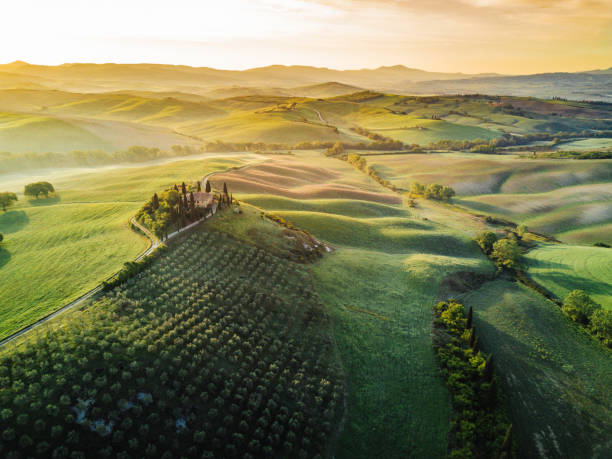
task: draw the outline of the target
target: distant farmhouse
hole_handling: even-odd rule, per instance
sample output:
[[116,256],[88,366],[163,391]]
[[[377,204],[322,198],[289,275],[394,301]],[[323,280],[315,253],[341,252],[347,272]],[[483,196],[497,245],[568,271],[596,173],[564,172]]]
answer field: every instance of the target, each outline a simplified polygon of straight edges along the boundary
[[211,206],[213,202],[213,197],[212,193],[202,192],[193,192],[194,202],[195,202],[195,206],[205,208]]

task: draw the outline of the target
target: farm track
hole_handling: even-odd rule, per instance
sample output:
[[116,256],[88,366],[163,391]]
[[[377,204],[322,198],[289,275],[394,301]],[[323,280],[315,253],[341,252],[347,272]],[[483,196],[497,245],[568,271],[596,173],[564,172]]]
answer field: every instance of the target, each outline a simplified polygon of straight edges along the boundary
[[[4,346],[65,312],[79,305],[92,298],[101,292],[103,287],[101,282],[101,284],[90,290],[64,306],[24,328],[1,340],[0,343],[0,349]],[[150,241],[150,245],[143,253],[136,257],[134,261],[138,261],[150,254],[163,243],[156,237],[145,227],[132,217],[129,222],[139,229]],[[215,205],[211,214],[195,222],[168,235],[164,242],[196,226],[204,220],[213,216],[216,212],[217,207]],[[202,181],[203,187],[211,176],[218,174],[242,170],[252,166],[252,162],[240,167],[221,171],[217,171],[207,174]],[[103,282],[113,279],[119,273],[118,271],[102,281]],[[72,203],[67,203],[61,205],[74,204]]]

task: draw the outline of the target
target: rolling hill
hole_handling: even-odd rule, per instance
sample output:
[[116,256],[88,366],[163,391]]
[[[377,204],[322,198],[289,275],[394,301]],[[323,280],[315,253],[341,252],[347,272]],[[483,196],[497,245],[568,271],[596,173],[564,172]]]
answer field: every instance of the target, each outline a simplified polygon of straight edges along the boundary
[[116,90],[177,91],[204,95],[208,90],[225,87],[270,87],[289,88],[333,82],[359,87],[408,94],[435,94],[480,93],[548,97],[554,96],[576,99],[611,100],[610,89],[612,73],[608,70],[574,73],[552,73],[516,76],[504,76],[492,74],[472,74],[429,72],[400,65],[358,70],[338,70],[305,66],[289,66],[275,65],[241,71],[221,70],[203,67],[192,67],[180,65],[142,64],[67,64],[56,66],[42,66],[18,61],[0,66],[0,87],[43,87],[82,92],[104,92]]

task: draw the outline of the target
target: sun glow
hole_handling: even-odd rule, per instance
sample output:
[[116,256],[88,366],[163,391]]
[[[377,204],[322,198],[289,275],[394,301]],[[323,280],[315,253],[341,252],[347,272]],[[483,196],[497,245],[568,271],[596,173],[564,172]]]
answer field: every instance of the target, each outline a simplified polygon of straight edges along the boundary
[[357,68],[399,64],[431,70],[444,71],[521,73],[562,70],[569,71],[612,66],[612,12],[607,1],[565,0],[550,2],[546,0],[448,0],[418,1],[384,0],[232,0],[216,1],[176,0],[172,3],[148,0],[110,0],[103,2],[71,0],[44,1],[24,0],[2,5],[0,63],[21,60],[42,64],[58,64],[67,62],[155,62],[240,69],[271,64],[298,64],[347,68]]

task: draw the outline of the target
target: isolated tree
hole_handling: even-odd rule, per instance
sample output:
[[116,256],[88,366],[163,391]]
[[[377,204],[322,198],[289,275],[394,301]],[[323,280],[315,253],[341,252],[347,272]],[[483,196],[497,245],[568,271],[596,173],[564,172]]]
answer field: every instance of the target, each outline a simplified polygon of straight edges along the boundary
[[211,191],[211,186],[209,181],[208,180],[206,181],[205,190],[208,193],[212,192]]
[[228,191],[226,183],[224,181],[223,188],[223,192],[226,196],[228,195]]
[[27,184],[24,188],[24,194],[28,196],[32,196],[38,199],[41,195],[47,197],[51,193],[55,192],[53,185],[48,182],[42,181],[40,182],[36,182]]
[[153,210],[157,210],[159,207],[159,199],[157,194],[155,192],[152,199],[152,208]]
[[15,193],[9,192],[0,192],[0,207],[1,205],[3,211],[6,212],[6,209],[12,205],[13,205],[14,201],[17,201],[17,197]]
[[492,248],[491,257],[496,260],[497,266],[508,268],[513,268],[517,265],[521,255],[521,250],[516,241],[514,240],[504,238],[499,240],[494,243]]
[[527,226],[524,224],[520,224],[516,229],[516,233],[521,239],[528,230]]
[[485,231],[476,236],[475,241],[481,248],[486,254],[490,254],[493,248],[493,244],[498,240],[496,234],[490,231]]
[[563,312],[569,316],[574,321],[586,325],[590,322],[590,319],[594,312],[602,308],[601,306],[593,301],[587,293],[581,290],[572,290],[565,298],[562,308]]

